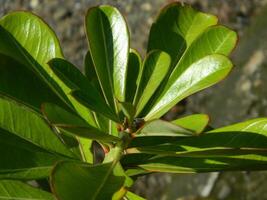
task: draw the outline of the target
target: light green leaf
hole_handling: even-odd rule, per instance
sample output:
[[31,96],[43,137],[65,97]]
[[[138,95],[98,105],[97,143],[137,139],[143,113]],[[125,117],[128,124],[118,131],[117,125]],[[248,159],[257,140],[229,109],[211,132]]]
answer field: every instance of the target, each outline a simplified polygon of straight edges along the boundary
[[145,200],[145,199],[129,191],[127,191],[126,195],[126,199],[129,200]]
[[0,199],[9,200],[55,200],[55,198],[52,194],[42,190],[38,189],[19,181],[5,180],[0,180]]
[[55,195],[57,196],[59,200],[70,200],[77,199],[81,200],[96,199],[96,200],[111,199],[114,193],[119,191],[122,187],[124,182],[124,177],[122,176],[115,175],[113,171],[114,163],[107,163],[94,166],[89,165],[80,163],[68,162],[61,162],[56,165],[51,176],[51,186]]
[[157,50],[150,52],[145,59],[144,64],[142,68],[142,73],[141,77],[140,82],[137,88],[136,95],[134,99],[134,105],[136,105],[136,116],[140,113],[156,90],[159,86],[161,82],[164,78],[168,71],[171,63],[171,59],[169,55],[167,53]]
[[142,127],[142,128],[137,131],[135,135],[138,137],[147,136],[189,136],[193,133],[179,126],[166,121],[160,120],[153,120],[148,122]]
[[101,87],[106,98],[110,106],[113,106],[115,102],[115,98],[122,102],[125,101],[126,80],[127,68],[128,57],[129,51],[129,36],[127,26],[123,17],[116,8],[106,5],[89,8],[85,21],[87,34],[89,43],[90,51],[92,58]]
[[225,78],[228,74],[232,68],[232,64],[230,60],[226,57],[222,55],[214,54],[205,57],[201,59],[194,63],[183,72],[171,85],[167,84],[165,91],[163,91],[159,99],[147,115],[146,114],[145,120],[149,120],[161,117],[165,113],[172,107],[177,103],[186,97],[196,92],[215,84]]
[[0,96],[0,128],[1,128],[26,140],[38,146],[53,152],[72,157],[73,155],[60,140],[55,133],[49,126],[41,115],[22,104],[18,103],[11,99],[6,97]]
[[191,115],[176,119],[177,120],[172,121],[172,123],[182,127],[191,131],[197,134],[201,133],[207,126],[210,120],[208,115],[204,114],[195,114]]
[[2,129],[0,129],[0,153],[1,151],[0,160],[1,160],[0,165],[0,179],[23,179],[29,180],[43,178],[48,177],[53,166],[57,162],[61,160],[67,160],[67,158],[58,154],[52,153],[33,144],[21,138]]
[[139,85],[141,72],[142,68],[142,61],[141,57],[137,51],[133,49],[130,49],[130,51],[128,61],[127,73],[126,90],[126,100],[124,101],[129,102],[133,102],[137,87]]
[[88,109],[79,104],[72,96],[68,95],[71,90],[56,76],[47,64],[52,58],[61,58],[63,57],[59,42],[53,30],[40,18],[29,12],[19,11],[10,13],[0,19],[0,53],[11,57],[26,66],[45,81],[48,86],[66,103],[71,107],[75,108],[80,115],[90,123],[94,124],[93,118],[88,111]]
[[[246,169],[253,170],[259,170],[266,169],[267,157],[267,118],[260,118],[217,129],[198,136],[187,137],[174,141],[169,141],[153,146],[138,147],[135,152],[129,148],[128,152],[138,153],[139,152],[153,155],[152,157],[140,155],[143,159],[138,166],[148,170],[157,170],[167,172],[200,172],[228,170],[242,170]],[[131,158],[131,160],[136,160],[138,163],[137,159]]]
[[207,28],[216,24],[218,20],[217,17],[209,14],[203,13],[193,9],[190,5],[181,5],[181,3],[175,2],[165,7],[160,13],[156,20],[152,25],[150,32],[148,46],[148,51],[155,49],[159,49],[166,52],[171,56],[174,66],[178,61],[185,49],[190,46],[193,41]]

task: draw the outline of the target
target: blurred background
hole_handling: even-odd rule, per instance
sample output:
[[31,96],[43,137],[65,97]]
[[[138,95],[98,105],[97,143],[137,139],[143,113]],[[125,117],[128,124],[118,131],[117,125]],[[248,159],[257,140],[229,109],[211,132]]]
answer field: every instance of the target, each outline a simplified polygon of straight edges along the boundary
[[[211,117],[211,125],[215,127],[237,122],[250,118],[267,116],[267,4],[267,0],[183,0],[187,3],[200,10],[217,15],[221,23],[237,31],[239,35],[239,43],[232,56],[235,68],[229,77],[220,84],[190,97],[173,108],[164,118],[171,119],[179,116],[194,113],[208,113]],[[168,0],[56,0],[0,0],[0,16],[15,10],[29,10],[44,18],[57,34],[61,42],[65,57],[82,69],[84,56],[87,50],[87,43],[83,25],[83,21],[86,10],[91,6],[101,4],[109,4],[114,5],[123,13],[127,20],[131,31],[131,46],[136,49],[144,56],[146,49],[147,39],[150,27],[160,8],[172,1]],[[241,200],[267,200],[267,172],[227,172],[223,173],[213,173],[189,175],[155,174],[139,178],[132,190],[150,200],[194,200],[198,199]]]

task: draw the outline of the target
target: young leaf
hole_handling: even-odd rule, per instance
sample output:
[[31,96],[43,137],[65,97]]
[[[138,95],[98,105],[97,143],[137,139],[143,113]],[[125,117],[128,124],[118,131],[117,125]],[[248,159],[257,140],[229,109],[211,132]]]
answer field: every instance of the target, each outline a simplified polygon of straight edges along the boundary
[[95,7],[88,10],[85,21],[87,34],[89,43],[90,51],[92,58],[101,87],[105,96],[108,101],[110,106],[114,105],[115,98],[122,102],[125,101],[126,78],[128,57],[129,51],[129,36],[127,26],[123,17],[116,8],[106,5]]
[[174,66],[178,61],[185,49],[190,46],[193,41],[207,28],[216,24],[218,20],[217,17],[209,14],[203,13],[193,9],[190,5],[183,5],[179,2],[175,2],[165,7],[160,13],[156,20],[152,25],[149,36],[148,48],[148,52],[154,49],[159,49],[168,53],[171,57]]
[[197,134],[201,133],[207,126],[210,120],[208,115],[204,114],[194,114],[185,117],[179,118],[173,121],[172,122],[172,123],[182,127],[191,131]]
[[26,66],[31,70],[35,72],[35,75],[41,77],[50,88],[69,106],[76,109],[79,114],[90,123],[94,124],[93,118],[88,111],[88,109],[79,104],[72,96],[68,95],[71,90],[55,75],[48,65],[48,61],[54,58],[62,58],[63,56],[58,40],[52,29],[40,18],[29,12],[20,11],[16,12],[13,12],[5,16],[0,19],[0,53],[11,57]]
[[133,49],[130,49],[130,51],[128,60],[127,75],[126,88],[125,95],[126,97],[125,101],[128,102],[133,102],[137,87],[139,85],[140,79],[139,77],[141,73],[139,73],[143,70],[141,69],[142,65],[142,61],[141,57],[137,51]]
[[115,175],[113,171],[114,163],[107,163],[94,166],[89,165],[80,163],[70,162],[61,162],[56,165],[53,171],[51,177],[51,185],[53,193],[57,196],[59,200],[71,200],[76,199],[83,200],[94,199],[98,200],[107,199],[112,199],[113,194],[121,189],[123,185],[124,181],[124,177],[122,176]]
[[121,107],[121,109],[126,117],[127,117],[130,123],[132,122],[136,111],[135,107],[130,103],[126,102],[119,102],[119,104]]
[[210,86],[220,81],[227,76],[232,68],[232,64],[230,60],[226,57],[222,55],[214,54],[215,55],[210,55],[203,58],[194,63],[183,72],[175,81],[172,85],[167,85],[165,90],[159,98],[159,99],[150,111],[145,117],[145,120],[149,120],[159,118],[165,113],[173,106],[181,100],[190,95],[194,93]]
[[0,129],[0,150],[1,154],[0,171],[0,179],[20,179],[29,180],[43,178],[48,177],[53,166],[57,162],[61,160],[67,160],[67,158],[58,154],[52,153],[35,145],[32,143],[21,138],[2,129]]
[[42,190],[38,189],[19,181],[7,180],[0,180],[0,199],[11,200],[55,200],[55,198],[52,194]]
[[42,116],[24,105],[17,102],[11,99],[6,97],[0,96],[0,128],[1,128],[26,140],[29,141],[38,146],[48,150],[54,152],[71,157],[73,157],[73,155],[60,140],[43,118]]
[[138,86],[134,100],[134,106],[135,104],[137,109],[136,113],[136,116],[140,113],[145,106],[148,101],[154,93],[159,86],[161,82],[164,78],[167,73],[171,63],[171,59],[169,55],[167,53],[157,50],[150,52],[147,56],[144,62],[144,66],[142,68],[142,73],[139,85]]
[[129,191],[127,191],[126,195],[126,199],[129,200],[145,200],[145,199]]

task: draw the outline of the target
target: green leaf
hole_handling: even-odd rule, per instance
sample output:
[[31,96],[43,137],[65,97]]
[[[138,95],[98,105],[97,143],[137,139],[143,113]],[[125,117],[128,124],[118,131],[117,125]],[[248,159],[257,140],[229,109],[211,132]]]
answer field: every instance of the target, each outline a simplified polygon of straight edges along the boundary
[[129,200],[145,200],[145,199],[129,191],[127,191],[126,195],[126,199]]
[[201,133],[207,126],[210,120],[208,115],[204,114],[194,114],[185,117],[179,118],[173,121],[172,122],[172,123],[182,127],[191,131],[197,134]]
[[106,142],[116,142],[120,141],[120,138],[110,135],[107,134],[96,128],[92,127],[87,127],[71,126],[63,125],[61,126],[57,126],[60,130],[65,131],[70,134],[71,134],[84,138]]
[[49,64],[54,72],[61,78],[61,80],[73,90],[80,90],[84,93],[86,94],[87,101],[86,101],[92,111],[98,112],[104,114],[104,116],[108,109],[109,110],[110,110],[109,106],[105,103],[105,101],[102,96],[87,78],[73,65],[67,61],[63,59],[61,59],[57,58],[50,61]]
[[55,199],[52,194],[42,190],[38,189],[19,181],[5,180],[0,180],[0,199],[11,200],[55,200]]
[[52,153],[35,145],[34,144],[4,130],[0,128],[0,153],[1,151],[0,160],[1,160],[0,165],[0,179],[24,179],[29,180],[43,178],[48,177],[52,168],[55,163],[61,160],[67,160],[67,158],[58,154]]
[[29,12],[19,11],[17,12],[13,12],[5,16],[0,19],[0,53],[11,57],[22,64],[26,66],[45,81],[48,86],[66,103],[71,107],[75,108],[83,118],[93,125],[94,123],[93,119],[88,110],[88,109],[79,104],[71,95],[68,95],[71,90],[55,75],[48,65],[48,61],[54,58],[62,58],[63,56],[58,40],[52,29],[40,18]]
[[[235,46],[237,40],[237,36],[235,32],[225,27],[217,25],[213,26],[217,21],[216,17],[200,13],[187,6],[184,7],[179,4],[174,3],[164,9],[159,18],[158,26],[162,33],[166,33],[162,30],[169,30],[170,34],[164,39],[165,34],[161,34],[163,38],[153,39],[153,43],[157,44],[157,40],[161,43],[157,48],[165,51],[171,55],[173,61],[174,68],[171,69],[158,90],[156,92],[142,113],[142,116],[146,116],[146,119],[149,120],[161,117],[165,113],[173,106],[181,100],[181,98],[172,97],[180,88],[175,84],[193,65],[208,56],[212,56],[214,54],[220,54],[228,56]],[[170,45],[163,46],[168,42],[174,44],[180,43],[185,45],[185,42],[180,42],[185,39],[187,47],[182,47],[181,46],[174,48]],[[218,82],[218,80],[205,87],[193,91],[192,94]],[[155,36],[161,32],[159,30],[151,31],[151,35]],[[193,80],[196,78],[188,74],[187,80]],[[163,98],[165,101],[165,107],[162,106]],[[164,28],[164,24],[168,24],[168,28]],[[170,46],[171,51],[165,48]],[[197,26],[203,23],[203,27]],[[179,20],[177,22],[177,17],[174,16],[179,16]],[[177,56],[176,61],[173,57]],[[156,108],[159,109],[156,114]],[[192,38],[190,37],[192,32]],[[199,16],[203,17],[198,18]]]
[[51,186],[55,195],[57,196],[59,200],[70,200],[77,199],[82,200],[95,199],[100,200],[107,199],[111,199],[114,193],[120,190],[123,185],[124,181],[124,177],[122,176],[115,175],[113,171],[114,163],[107,163],[94,166],[89,165],[80,163],[68,162],[60,162],[55,167],[51,176]]
[[[260,118],[217,129],[198,136],[187,137],[176,141],[163,143],[159,145],[152,146],[138,147],[136,152],[141,152],[154,155],[154,157],[145,157],[141,154],[140,156],[144,158],[138,166],[148,170],[157,170],[165,172],[200,172],[232,170],[243,170],[247,169],[252,170],[259,170],[266,169],[267,157],[267,118]],[[131,158],[136,161],[138,163],[138,159]],[[127,152],[134,152],[131,149]]]
[[25,66],[15,60],[11,57],[0,54],[0,93],[10,96],[13,98],[26,104],[37,111],[40,112],[41,105],[44,101],[48,102],[52,102],[56,103],[60,105],[64,105],[63,103],[49,87],[37,76],[30,70]]
[[193,133],[179,126],[166,121],[160,120],[153,120],[148,122],[142,127],[142,128],[137,131],[135,135],[138,137],[145,136],[189,136]]
[[142,61],[141,57],[137,51],[133,49],[130,49],[130,51],[128,61],[127,73],[126,90],[126,97],[125,101],[128,102],[133,102],[137,87],[139,85],[140,79],[142,77],[140,77],[142,68]]
[[136,110],[134,106],[130,103],[126,102],[119,102],[120,107],[121,105],[121,110],[122,110],[124,114],[127,118],[129,121],[130,124],[133,120]]
[[75,99],[83,105],[93,110],[96,106],[97,107],[97,111],[101,114],[112,120],[116,122],[120,122],[117,115],[114,112],[109,106],[102,102],[101,103],[101,99],[94,98],[93,100],[92,96],[93,97],[89,92],[87,93],[82,92],[84,91],[78,90],[74,90],[71,94]]
[[149,36],[148,51],[155,49],[159,49],[166,52],[171,56],[172,62],[175,66],[179,59],[182,55],[185,49],[189,47],[194,40],[207,28],[216,24],[218,20],[217,17],[209,14],[203,13],[193,9],[190,5],[183,5],[179,2],[175,2],[165,7],[160,13],[156,20],[152,25]]
[[43,118],[42,116],[24,105],[17,102],[11,99],[6,97],[0,96],[0,128],[1,128],[26,140],[29,141],[38,146],[48,150],[54,152],[71,157],[73,157],[73,155],[60,140]]
[[172,107],[177,103],[186,97],[194,93],[210,86],[220,81],[227,76],[232,68],[232,64],[230,60],[226,57],[222,55],[214,54],[205,57],[201,59],[194,63],[189,67],[176,79],[174,83],[170,84],[167,84],[165,91],[163,91],[159,99],[154,105],[150,112],[146,115],[145,120],[149,120],[161,117],[165,113]]
[[110,142],[111,141],[119,141],[120,139],[116,137],[109,135],[94,127],[85,122],[85,121],[75,114],[63,109],[56,105],[47,103],[42,106],[43,110],[42,108],[44,114],[50,122],[52,124],[58,128],[60,130],[72,135],[73,136],[77,136],[90,139],[104,141]]
[[129,36],[127,26],[123,17],[116,8],[106,5],[94,7],[88,10],[85,21],[87,34],[89,43],[90,51],[92,58],[101,87],[106,98],[110,106],[113,106],[115,102],[115,98],[122,102],[125,101],[126,78],[127,72],[127,66],[129,50]]
[[139,85],[138,86],[134,100],[134,105],[136,105],[136,116],[140,113],[156,90],[159,86],[161,82],[164,78],[167,73],[171,63],[171,59],[169,55],[167,53],[157,50],[150,52],[145,59],[144,64],[142,68],[142,73]]

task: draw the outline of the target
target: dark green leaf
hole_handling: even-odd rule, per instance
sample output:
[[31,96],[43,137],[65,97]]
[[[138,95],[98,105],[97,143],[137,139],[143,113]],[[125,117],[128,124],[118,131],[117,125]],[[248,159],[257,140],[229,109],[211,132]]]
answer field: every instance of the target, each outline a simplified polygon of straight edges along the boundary
[[58,197],[59,200],[71,200],[76,199],[83,200],[94,199],[96,200],[111,199],[114,193],[119,191],[123,185],[124,181],[124,177],[116,175],[113,171],[114,163],[109,163],[93,166],[85,164],[70,162],[61,162],[56,165],[51,176],[51,185],[53,189],[54,194]]
[[[167,172],[200,172],[228,170],[242,170],[246,169],[253,170],[257,170],[266,169],[267,157],[267,118],[260,118],[217,129],[198,136],[186,137],[176,141],[164,143],[159,145],[140,147],[135,150],[141,152],[151,154],[152,157],[141,155],[141,158],[144,158],[138,166],[148,170],[156,170]],[[134,149],[128,149],[130,153],[134,151]],[[138,159],[131,158],[136,161],[138,163]],[[128,162],[129,165],[129,158],[127,158]]]
[[0,93],[13,97],[17,100],[21,101],[34,109],[39,112],[40,112],[41,105],[44,101],[49,102],[53,102],[58,104],[63,105],[62,101],[58,98],[54,92],[37,76],[30,70],[25,66],[8,56],[0,54]]
[[166,52],[172,57],[172,62],[175,66],[185,49],[190,46],[193,41],[207,28],[216,24],[218,20],[216,16],[211,15],[194,10],[191,6],[187,5],[182,5],[178,2],[167,5],[163,10],[162,10],[156,20],[153,24],[150,31],[148,46],[148,51],[155,49],[159,49]]
[[101,114],[112,120],[116,122],[119,122],[119,120],[117,116],[111,108],[103,102],[101,102],[101,99],[93,98],[91,97],[93,97],[89,92],[87,93],[85,93],[79,90],[76,90],[71,93],[74,98],[79,102],[90,109],[94,110],[95,107],[97,107],[97,111]]
[[5,180],[0,180],[0,199],[9,200],[55,200],[54,196],[52,194],[33,187],[19,181]]
[[142,61],[141,57],[137,51],[133,49],[130,49],[128,64],[127,70],[127,74],[126,91],[126,102],[133,102],[137,87],[140,81],[138,79],[141,73]]
[[64,125],[60,126],[57,126],[60,130],[65,131],[70,134],[84,138],[88,138],[89,139],[102,141],[107,142],[116,142],[120,141],[120,138],[107,134],[96,128],[92,127],[87,127],[71,126]]
[[127,26],[123,17],[116,8],[110,6],[104,5],[102,6],[94,7],[88,10],[85,23],[89,43],[90,51],[92,58],[101,87],[105,96],[108,101],[110,106],[114,105],[115,98],[122,102],[125,101],[126,78],[128,57],[129,51],[129,39]]
[[48,152],[48,151],[37,146],[21,138],[2,129],[0,129],[0,153],[1,151],[0,160],[1,160],[0,165],[0,179],[28,179],[26,180],[33,179],[37,179],[41,178],[48,177],[53,166],[57,162],[61,160],[67,159],[67,158],[54,153]]

